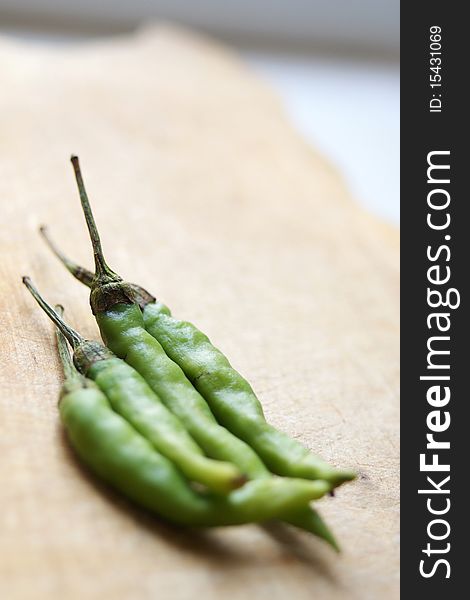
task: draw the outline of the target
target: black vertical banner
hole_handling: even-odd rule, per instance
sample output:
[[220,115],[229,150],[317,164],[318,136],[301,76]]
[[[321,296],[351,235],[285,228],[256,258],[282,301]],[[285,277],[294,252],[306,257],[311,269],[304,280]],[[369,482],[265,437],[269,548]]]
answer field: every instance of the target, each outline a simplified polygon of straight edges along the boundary
[[469,512],[470,454],[469,392],[465,384],[466,375],[470,373],[470,332],[468,307],[470,268],[470,196],[465,184],[470,172],[466,139],[470,131],[466,80],[469,70],[468,25],[464,16],[465,3],[428,1],[421,3],[401,3],[401,250],[402,254],[401,319],[401,356],[402,368],[401,391],[401,581],[403,598],[458,598],[468,595],[465,584],[470,572],[470,561],[467,543],[470,518]]

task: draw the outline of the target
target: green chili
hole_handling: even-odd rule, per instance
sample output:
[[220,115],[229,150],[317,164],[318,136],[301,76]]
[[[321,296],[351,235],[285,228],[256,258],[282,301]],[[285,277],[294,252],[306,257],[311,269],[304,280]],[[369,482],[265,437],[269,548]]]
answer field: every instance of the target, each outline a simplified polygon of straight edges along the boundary
[[[76,370],[75,365],[92,365],[96,356],[100,354],[100,344],[86,341],[65,323],[61,317],[41,297],[28,278],[23,278],[23,282],[60,331],[58,339],[59,355],[62,362],[65,378],[60,401],[60,415],[74,449],[86,464],[97,474],[114,487],[139,504],[176,523],[200,526],[214,526],[231,525],[268,520],[297,509],[303,510],[307,503],[324,495],[329,489],[328,483],[321,481],[314,482],[297,479],[273,478],[249,482],[226,496],[202,495],[193,490],[171,461],[163,456],[125,419],[113,410],[106,396],[96,383]],[[67,349],[64,335],[74,349],[74,365]]]
[[[152,314],[153,306],[158,306],[160,313],[170,315],[169,309],[156,302],[154,297],[139,286],[125,283],[108,267],[103,257],[100,242],[87,197],[80,171],[77,157],[72,157],[81,199],[94,248],[96,275],[66,258],[52,242],[43,226],[41,232],[52,250],[76,278],[92,288],[91,303],[99,324],[103,338],[118,354],[126,355],[126,360],[132,364],[162,396],[168,398],[158,385],[158,380],[170,391],[168,407],[176,413],[183,416],[183,422],[207,453],[234,462],[251,477],[265,477],[269,475],[265,467],[258,460],[254,463],[256,468],[247,470],[246,446],[242,447],[244,458],[240,463],[240,455],[231,443],[223,454],[224,444],[214,447],[216,432],[208,421],[213,419],[213,415],[207,411],[207,405],[202,405],[199,398],[184,408],[171,393],[172,382],[165,384],[163,375],[165,368],[161,369],[160,360],[174,373],[174,369],[160,353],[161,346],[155,346],[141,330],[143,325],[130,302],[133,298],[145,313]],[[314,509],[306,509],[302,514],[298,511],[296,515],[284,520],[322,537],[338,550],[333,536]],[[318,466],[323,465],[323,473],[329,476],[331,482],[337,484],[354,477],[350,472],[336,470],[312,457],[316,471],[312,476],[312,469],[305,469],[308,478],[319,476]],[[303,455],[309,451],[267,425],[264,421],[266,427],[301,450]],[[107,310],[103,301],[103,287],[107,287],[106,294],[113,308]],[[191,421],[199,421],[204,414],[202,427],[195,427]],[[127,353],[128,344],[135,346],[135,353]],[[116,287],[120,282],[121,290],[116,294]],[[182,389],[189,392],[186,382]],[[101,317],[100,312],[105,312],[105,318]],[[93,294],[93,290],[98,290],[98,294]],[[177,378],[181,382],[180,371]],[[197,398],[190,392],[192,399]],[[235,370],[235,375],[241,378]],[[118,300],[125,300],[114,304]]]

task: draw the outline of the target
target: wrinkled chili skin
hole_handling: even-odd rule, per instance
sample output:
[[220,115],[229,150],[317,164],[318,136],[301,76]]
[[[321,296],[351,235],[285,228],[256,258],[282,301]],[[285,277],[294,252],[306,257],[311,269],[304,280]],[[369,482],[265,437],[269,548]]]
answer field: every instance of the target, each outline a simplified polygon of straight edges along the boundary
[[159,341],[167,355],[179,365],[189,380],[205,399],[218,421],[238,437],[248,443],[257,453],[271,471],[279,475],[312,479],[325,479],[335,485],[354,478],[354,473],[335,469],[313,454],[298,442],[266,422],[261,404],[250,385],[230,364],[225,355],[212,344],[207,336],[191,323],[172,317],[169,308],[160,302],[148,302],[143,309],[143,316],[146,330]]
[[100,312],[96,312],[95,316],[104,342],[117,356],[121,357],[139,373],[170,411],[178,417],[189,433],[209,457],[231,462],[237,466],[241,472],[251,479],[268,476],[268,471],[262,462],[250,447],[218,424],[205,400],[194,387],[177,364],[169,358],[158,341],[146,331],[141,310],[137,304],[128,304],[120,303]]
[[244,478],[239,470],[231,463],[211,460],[206,457],[188,433],[179,419],[164,406],[145,381],[133,368],[120,359],[115,357],[104,360],[96,361],[87,372],[87,376],[93,379],[108,398],[113,409],[122,416],[161,453],[174,463],[188,479],[199,482],[215,492],[226,493],[244,483]]

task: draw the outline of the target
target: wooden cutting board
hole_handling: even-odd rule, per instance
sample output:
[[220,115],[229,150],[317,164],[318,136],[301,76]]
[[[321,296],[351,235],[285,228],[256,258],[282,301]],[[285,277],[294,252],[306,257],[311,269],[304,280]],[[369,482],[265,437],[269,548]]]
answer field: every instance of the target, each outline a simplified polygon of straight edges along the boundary
[[[365,213],[353,202],[339,174],[294,132],[277,98],[231,52],[194,34],[168,27],[155,27],[134,36],[46,49],[37,44],[0,39],[0,141],[2,393],[0,565],[4,599],[194,599],[383,599],[398,598],[398,232]],[[360,479],[318,505],[344,546],[340,557],[311,536],[280,525],[250,526],[189,533],[171,527],[133,507],[88,475],[76,462],[64,438],[56,407],[61,378],[50,325],[19,281],[22,274],[30,274],[49,301],[64,303],[69,321],[90,338],[99,335],[88,307],[88,291],[73,280],[41,243],[36,229],[44,222],[66,252],[91,267],[91,254],[68,157],[78,152],[110,264],[127,279],[143,284],[171,306],[175,315],[192,320],[212,338],[256,388],[270,421],[337,465],[358,469]]]

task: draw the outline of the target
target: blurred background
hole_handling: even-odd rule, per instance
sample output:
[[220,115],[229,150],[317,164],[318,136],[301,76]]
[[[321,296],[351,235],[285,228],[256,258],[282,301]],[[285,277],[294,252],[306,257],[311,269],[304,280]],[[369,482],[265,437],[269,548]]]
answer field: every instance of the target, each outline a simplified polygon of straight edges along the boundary
[[295,127],[342,172],[355,198],[367,208],[390,222],[398,224],[399,212],[399,0],[221,0],[99,0],[0,0],[0,35],[20,37],[46,44],[65,44],[78,38],[108,36],[131,31],[151,20],[171,21],[207,32],[237,48],[252,67],[277,90]]

